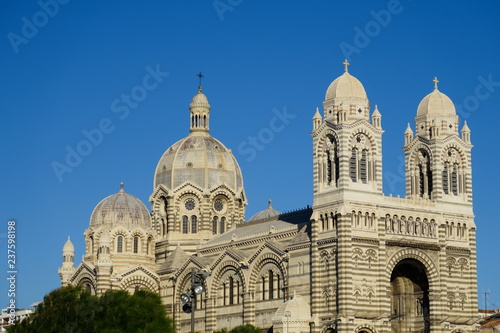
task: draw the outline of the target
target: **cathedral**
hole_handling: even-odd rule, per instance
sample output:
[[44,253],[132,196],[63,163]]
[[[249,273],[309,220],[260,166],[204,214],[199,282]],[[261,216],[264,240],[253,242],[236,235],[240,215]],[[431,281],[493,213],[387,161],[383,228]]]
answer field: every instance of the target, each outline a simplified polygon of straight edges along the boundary
[[[327,87],[322,113],[317,109],[312,119],[313,204],[305,208],[285,213],[277,211],[269,201],[269,207],[246,220],[245,213],[247,202],[241,170],[230,149],[210,134],[210,104],[200,85],[189,106],[189,134],[166,149],[157,164],[150,201],[151,209],[121,186],[118,192],[103,199],[91,214],[89,226],[84,233],[86,247],[82,262],[75,267],[73,243],[68,239],[63,248],[63,261],[59,273],[62,285],[81,285],[97,296],[110,289],[134,290],[144,288],[159,294],[178,332],[211,332],[248,323],[273,333],[399,333],[418,332],[455,333],[476,332],[478,314],[476,252],[476,230],[472,205],[471,152],[470,130],[465,122],[461,129],[453,102],[438,89],[438,81],[434,78],[434,88],[418,105],[413,127],[409,124],[404,134],[406,197],[384,196],[382,188],[382,117],[376,105],[372,110],[362,83],[349,73],[349,63],[345,60],[343,73]],[[200,292],[190,293],[196,271],[205,273],[197,282],[203,287]],[[184,304],[186,295],[193,297],[188,310]]]

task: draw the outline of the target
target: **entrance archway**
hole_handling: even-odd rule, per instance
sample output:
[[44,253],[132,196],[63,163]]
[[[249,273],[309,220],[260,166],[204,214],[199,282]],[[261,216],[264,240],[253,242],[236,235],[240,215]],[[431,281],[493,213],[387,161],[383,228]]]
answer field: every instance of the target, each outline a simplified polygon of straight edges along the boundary
[[430,318],[429,295],[429,284],[425,267],[422,263],[414,259],[404,259],[396,265],[391,275],[391,329],[392,333],[420,332],[425,333],[430,333]]

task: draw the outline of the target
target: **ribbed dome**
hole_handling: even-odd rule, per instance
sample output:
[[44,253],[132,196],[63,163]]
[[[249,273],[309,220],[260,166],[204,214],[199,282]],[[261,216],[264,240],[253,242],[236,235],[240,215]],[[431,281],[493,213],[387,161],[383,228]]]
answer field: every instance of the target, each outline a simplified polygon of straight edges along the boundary
[[73,252],[75,251],[73,243],[71,241],[69,236],[68,235],[68,239],[67,241],[64,245],[63,248],[63,252]]
[[449,97],[439,91],[440,90],[435,89],[434,91],[423,98],[418,107],[417,112],[417,117],[421,116],[430,115],[456,115],[456,111],[453,103]]
[[282,213],[272,208],[272,202],[270,199],[268,202],[269,205],[268,208],[253,215],[248,221],[249,222],[264,219],[270,218],[275,216],[279,216]]
[[96,228],[103,225],[110,227],[118,224],[130,229],[137,226],[142,227],[147,230],[152,226],[149,212],[145,205],[136,197],[126,193],[123,188],[123,184],[122,182],[120,191],[117,193],[107,197],[100,202],[95,208],[91,216],[90,223],[90,228]]
[[310,305],[299,295],[294,295],[292,299],[284,303],[279,307],[274,316],[273,321],[277,320],[281,318],[287,317],[294,321],[309,320],[311,317],[310,309]]
[[354,98],[368,100],[367,95],[363,86],[359,80],[350,74],[346,71],[339,77],[332,82],[329,86],[326,93],[325,100],[326,101],[333,99],[343,99]]
[[239,192],[243,186],[243,181],[241,171],[239,166],[231,151],[224,146],[221,142],[207,134],[194,132],[187,137],[177,142],[168,149],[161,158],[156,168],[154,180],[154,188],[161,184],[169,189],[173,189],[181,185],[187,181],[202,188],[212,189],[222,184],[226,185],[232,189]]

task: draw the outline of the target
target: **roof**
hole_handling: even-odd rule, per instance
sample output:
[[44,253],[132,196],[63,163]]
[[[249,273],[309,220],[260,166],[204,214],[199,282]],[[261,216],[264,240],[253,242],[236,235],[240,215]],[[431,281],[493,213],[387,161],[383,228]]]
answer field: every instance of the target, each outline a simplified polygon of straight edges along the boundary
[[208,247],[230,243],[236,241],[243,241],[249,239],[253,239],[261,237],[266,237],[271,234],[296,231],[302,229],[307,233],[309,232],[308,227],[312,211],[310,207],[286,213],[282,213],[267,218],[250,221],[238,225],[234,228],[218,236],[213,238],[203,245],[203,247]]

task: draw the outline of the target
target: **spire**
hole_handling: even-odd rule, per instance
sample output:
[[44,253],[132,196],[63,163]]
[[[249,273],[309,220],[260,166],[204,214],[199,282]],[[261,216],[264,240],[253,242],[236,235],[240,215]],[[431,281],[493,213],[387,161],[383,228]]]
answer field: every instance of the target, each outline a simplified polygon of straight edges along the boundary
[[199,91],[201,94],[202,90],[202,79],[204,76],[201,72],[200,70],[199,74],[195,75],[199,78],[198,93]]
[[344,71],[346,73],[348,73],[348,67],[350,64],[347,60],[346,58],[342,64],[345,66]]
[[464,124],[461,131],[462,137],[462,141],[463,139],[466,143],[470,143],[470,134],[471,132],[468,126],[466,121],[464,121]]
[[372,114],[372,125],[377,128],[381,128],[381,116],[382,118],[380,111],[379,113],[378,107],[379,106],[375,105],[375,108]]
[[436,76],[433,80],[434,84],[434,90],[437,91],[438,89],[438,85],[439,81]]
[[315,113],[313,117],[313,119],[321,119],[321,116],[319,112],[319,108],[317,106]]
[[313,121],[313,131],[314,131],[319,128],[322,122],[322,118],[319,112],[319,109],[317,108],[316,107],[316,111],[312,119]]
[[410,126],[410,123],[408,123],[407,127],[404,133],[405,146],[406,146],[412,142],[413,138],[413,134],[414,134]]

